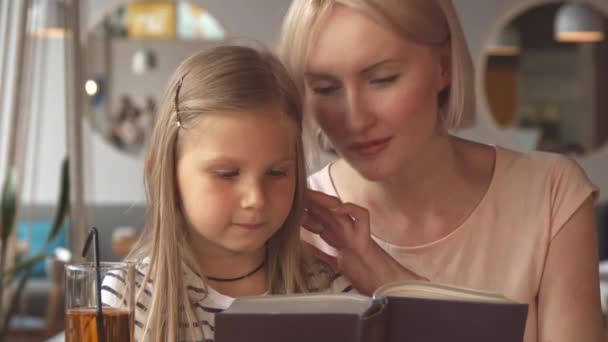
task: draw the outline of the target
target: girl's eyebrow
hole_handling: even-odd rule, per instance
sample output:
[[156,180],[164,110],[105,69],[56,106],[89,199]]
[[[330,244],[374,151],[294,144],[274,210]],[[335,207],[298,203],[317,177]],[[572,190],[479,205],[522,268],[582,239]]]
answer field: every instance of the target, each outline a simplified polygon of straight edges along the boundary
[[291,158],[287,158],[279,160],[272,164],[286,165],[295,164],[296,164],[296,162],[295,158],[289,157]]
[[[227,164],[237,164],[243,161],[236,158],[232,158],[224,156],[219,157],[203,158],[201,162],[208,165]],[[270,165],[285,164],[295,164],[296,162],[295,157],[286,157],[273,161]]]
[[239,161],[236,159],[223,156],[218,156],[220,157],[216,157],[204,158],[206,157],[201,158],[201,161],[208,164],[214,164],[231,163],[235,163]]

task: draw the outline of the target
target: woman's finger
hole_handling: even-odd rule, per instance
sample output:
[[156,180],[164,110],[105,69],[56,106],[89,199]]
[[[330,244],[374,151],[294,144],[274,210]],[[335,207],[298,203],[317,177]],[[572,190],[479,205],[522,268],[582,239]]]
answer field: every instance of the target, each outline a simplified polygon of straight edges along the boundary
[[306,202],[306,207],[305,212],[306,210],[307,215],[315,219],[325,226],[325,228],[330,228],[335,231],[335,228],[340,226],[339,222],[336,220],[336,216],[333,212],[323,205],[313,201]]
[[306,223],[314,225],[314,229],[318,231],[319,236],[334,248],[343,248],[347,243],[347,238],[345,235],[345,229],[340,221],[336,219],[334,214],[322,208],[313,208],[309,207],[307,217]]
[[307,190],[306,195],[307,202],[311,202],[317,205],[330,209],[339,207],[342,203],[338,197],[328,195],[324,193],[313,190]]
[[[369,226],[369,214],[368,210],[352,203],[342,203],[339,198],[320,192],[312,190],[308,190],[307,193],[308,205],[312,207],[329,209],[334,214],[342,214],[333,216],[337,217],[343,225],[347,222],[355,222],[357,221],[364,222]],[[342,220],[343,216],[347,216],[348,220]]]
[[309,231],[316,234],[321,234],[325,229],[325,227],[316,219],[310,214],[308,210],[305,210],[302,220],[302,224],[304,228],[305,228]]
[[327,230],[339,235],[343,235],[345,230],[350,228],[344,225],[352,225],[352,222],[341,220],[340,215],[326,208],[312,205],[307,208],[309,216],[315,219]]
[[370,228],[370,216],[368,210],[352,203],[344,203],[339,207],[334,210],[337,214],[347,218],[355,224],[357,231],[364,231],[369,232]]
[[314,214],[307,210],[302,223],[302,227],[311,232],[317,234],[327,243],[331,246],[335,248],[341,248],[344,246],[343,239],[338,236],[340,235],[333,231],[337,228],[330,227],[326,227],[328,226],[320,221]]

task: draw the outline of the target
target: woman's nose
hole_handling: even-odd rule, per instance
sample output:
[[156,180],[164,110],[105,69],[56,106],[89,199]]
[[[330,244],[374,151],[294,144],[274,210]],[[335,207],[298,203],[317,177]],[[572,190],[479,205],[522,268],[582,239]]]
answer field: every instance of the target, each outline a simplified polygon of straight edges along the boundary
[[346,128],[355,133],[363,132],[375,124],[376,118],[370,110],[367,101],[362,94],[358,91],[353,90],[353,91],[348,92],[346,102]]

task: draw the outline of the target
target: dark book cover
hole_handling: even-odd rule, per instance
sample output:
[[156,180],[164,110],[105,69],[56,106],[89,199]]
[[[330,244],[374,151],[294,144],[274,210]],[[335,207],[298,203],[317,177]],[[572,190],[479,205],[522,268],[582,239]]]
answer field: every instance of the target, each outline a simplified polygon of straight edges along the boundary
[[335,296],[329,297],[319,312],[298,313],[289,307],[296,308],[304,303],[303,298],[287,298],[289,304],[281,309],[272,305],[272,298],[260,298],[243,302],[239,309],[223,311],[215,316],[215,342],[406,342],[434,342],[455,341],[478,342],[519,342],[523,340],[528,309],[527,304],[500,302],[427,299],[408,297],[379,296],[369,302],[369,307],[364,310],[359,309],[345,310],[343,305],[341,310],[336,309],[342,304],[348,303],[353,298]]
[[479,342],[519,342],[523,340],[527,315],[527,304],[509,303],[494,303],[427,299],[400,297],[390,297],[388,301],[388,342],[433,342],[456,341]]
[[222,342],[338,342],[360,342],[363,329],[363,322],[358,314],[329,314],[325,313],[313,314],[274,314],[270,313],[250,314],[220,314],[215,317],[215,342]]

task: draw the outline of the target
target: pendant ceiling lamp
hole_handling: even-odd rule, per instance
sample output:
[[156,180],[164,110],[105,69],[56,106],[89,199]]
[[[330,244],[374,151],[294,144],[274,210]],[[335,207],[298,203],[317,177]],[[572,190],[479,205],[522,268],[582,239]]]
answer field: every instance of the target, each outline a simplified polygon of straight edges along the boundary
[[555,39],[560,42],[572,42],[576,43],[587,42],[598,42],[604,40],[604,30],[603,19],[600,14],[587,4],[583,3],[569,3],[560,7],[557,13],[554,25],[554,29]]
[[500,31],[489,48],[488,53],[495,56],[514,56],[519,55],[521,47],[521,40],[519,31],[516,27],[509,25]]

